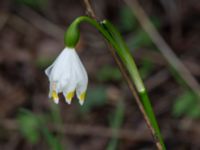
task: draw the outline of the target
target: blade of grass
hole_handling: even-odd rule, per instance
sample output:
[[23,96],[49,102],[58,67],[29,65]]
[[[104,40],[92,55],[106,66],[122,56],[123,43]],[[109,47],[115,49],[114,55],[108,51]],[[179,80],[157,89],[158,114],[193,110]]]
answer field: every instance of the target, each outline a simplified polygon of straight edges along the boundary
[[123,122],[124,116],[124,105],[122,101],[119,101],[116,107],[116,109],[112,117],[111,124],[111,128],[113,129],[112,133],[113,131],[113,136],[111,140],[110,140],[106,149],[109,150],[115,150],[117,149],[118,139],[117,137],[119,129],[121,126]]
[[117,30],[109,21],[105,20],[101,23],[104,27],[110,34],[117,44],[117,48],[116,46],[115,48],[124,65],[128,71],[131,78],[136,87],[137,90],[142,101],[143,106],[150,122],[153,128],[153,135],[157,145],[158,149],[164,150],[166,149],[164,143],[158,124],[149,99],[148,94],[140,76],[139,72],[135,63],[128,48],[121,35]]

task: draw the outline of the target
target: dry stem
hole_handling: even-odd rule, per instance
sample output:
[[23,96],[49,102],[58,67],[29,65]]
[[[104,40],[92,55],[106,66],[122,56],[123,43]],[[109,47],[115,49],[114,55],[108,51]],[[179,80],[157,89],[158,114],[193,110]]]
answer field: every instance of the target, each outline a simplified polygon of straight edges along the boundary
[[[154,141],[158,149],[161,150],[161,145],[157,139],[156,134],[155,136],[155,132],[152,126],[151,125],[149,120],[144,109],[139,97],[132,83],[130,78],[127,73],[126,70],[125,70],[123,65],[117,56],[114,49],[112,47],[108,42],[106,42],[109,49],[120,70],[130,89],[132,94],[134,97],[138,106],[139,106],[140,111],[141,111],[147,125],[147,126],[149,129],[151,133],[154,138]],[[97,19],[96,14],[95,16],[94,10],[93,10],[89,0],[84,0],[85,6],[86,6],[86,10],[89,16],[95,19]]]

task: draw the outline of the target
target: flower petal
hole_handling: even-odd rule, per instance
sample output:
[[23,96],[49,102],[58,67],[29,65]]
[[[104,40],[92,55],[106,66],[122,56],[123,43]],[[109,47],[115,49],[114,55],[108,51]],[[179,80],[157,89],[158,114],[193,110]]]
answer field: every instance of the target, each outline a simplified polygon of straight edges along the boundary
[[71,104],[71,101],[74,96],[75,91],[69,91],[71,92],[67,92],[65,95],[65,99],[68,104]]
[[58,104],[59,100],[58,93],[56,89],[56,83],[54,82],[50,82],[49,94],[49,98],[52,98],[55,103]]
[[78,83],[76,90],[76,94],[79,100],[79,102],[82,106],[83,105],[85,98],[87,87],[88,83],[88,79],[87,74],[83,74],[81,79]]
[[57,95],[56,91],[53,91],[52,93],[52,97],[55,103],[58,104],[59,100],[58,93]]
[[48,67],[45,71],[45,73],[49,78],[51,73],[51,72],[54,65],[54,63]]
[[75,71],[77,77],[78,83],[76,89],[76,94],[79,100],[79,102],[82,106],[83,104],[85,99],[86,91],[88,83],[88,76],[86,71],[79,57],[77,56],[79,55],[76,55],[76,59],[77,59],[73,65],[74,65]]
[[47,68],[47,71],[45,72],[49,73],[50,71],[50,75],[49,77],[51,81],[56,81],[65,80],[70,78],[69,72],[69,68],[71,68],[71,56],[74,50],[65,48],[60,54],[56,60],[54,61],[52,69],[51,68]]
[[67,84],[65,86],[63,92],[63,94],[67,103],[70,104],[71,104],[71,101],[74,95],[76,86],[77,86],[77,83],[75,73],[73,72],[73,68],[71,68],[70,73],[71,77]]
[[45,71],[45,72],[49,79],[50,83],[49,93],[49,97],[53,98],[54,102],[57,103],[59,102],[58,93],[63,92],[63,94],[67,103],[70,104],[73,97],[76,89],[76,94],[78,98],[81,105],[83,105],[88,82],[88,78],[87,73],[78,55],[75,50],[76,49],[69,48],[65,48],[59,55],[52,65],[48,67]]

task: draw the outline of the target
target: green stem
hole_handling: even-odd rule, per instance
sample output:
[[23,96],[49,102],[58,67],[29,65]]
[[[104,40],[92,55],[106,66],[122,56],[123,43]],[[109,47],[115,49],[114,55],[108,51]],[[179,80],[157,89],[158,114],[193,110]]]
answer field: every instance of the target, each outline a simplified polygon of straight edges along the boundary
[[106,20],[102,21],[104,22],[99,23],[95,20],[85,16],[81,16],[76,19],[69,27],[65,35],[65,44],[69,47],[75,47],[78,41],[79,37],[79,27],[80,23],[85,22],[87,22],[95,27],[107,40],[113,47],[114,48],[121,59],[124,65],[128,71],[131,78],[137,90],[142,101],[143,106],[146,114],[155,133],[153,133],[154,135],[154,139],[156,135],[156,141],[160,142],[161,149],[164,150],[166,149],[164,143],[163,139],[160,132],[159,127],[157,123],[156,118],[153,111],[147,92],[143,83],[136,65],[128,48],[121,35],[117,30],[111,23]]
[[102,23],[102,24],[104,27],[111,35],[115,41],[119,46],[115,48],[122,61],[127,69],[129,73],[131,78],[135,84],[135,86],[137,90],[142,101],[143,106],[151,124],[154,129],[155,135],[156,140],[158,140],[162,147],[162,150],[164,150],[166,149],[164,143],[158,124],[156,120],[156,118],[150,102],[148,94],[140,76],[140,75],[134,60],[133,59],[129,49],[123,39],[121,35],[117,30],[111,23],[106,20],[105,19]]
[[75,47],[78,42],[79,38],[79,25],[83,22],[87,22],[96,28],[109,42],[110,43],[116,47],[115,41],[111,38],[108,32],[95,20],[89,17],[85,16],[81,16],[77,18],[73,21],[73,22],[68,28],[65,34],[65,39],[64,37],[65,44],[66,46],[71,47]]

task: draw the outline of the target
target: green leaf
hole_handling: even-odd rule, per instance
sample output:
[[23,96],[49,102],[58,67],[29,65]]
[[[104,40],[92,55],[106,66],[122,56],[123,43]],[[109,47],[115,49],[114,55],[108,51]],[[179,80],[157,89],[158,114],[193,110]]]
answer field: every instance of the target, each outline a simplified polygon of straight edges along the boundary
[[120,128],[121,125],[123,121],[124,113],[124,105],[122,101],[119,101],[114,112],[113,113],[110,118],[110,124],[112,128]]
[[172,114],[176,117],[180,117],[182,115],[186,115],[190,117],[195,118],[200,117],[200,105],[199,105],[195,95],[192,92],[188,91],[184,93],[177,98],[175,102],[172,110]]
[[121,8],[120,12],[119,16],[120,14],[120,26],[122,31],[127,31],[134,30],[136,27],[137,29],[138,23],[134,15],[129,7],[128,7],[125,6]]
[[48,4],[48,0],[15,0],[16,3],[21,5],[25,5],[36,9],[41,9],[45,8]]
[[137,48],[144,47],[144,46],[147,47],[153,47],[154,45],[151,39],[147,33],[141,29],[139,29],[134,35],[134,36],[130,42],[129,45],[131,47]]
[[30,143],[34,144],[38,142],[40,135],[38,128],[39,130],[39,124],[37,116],[34,115],[30,112],[26,110],[21,110],[19,114],[18,115],[17,119],[19,124],[20,130],[22,134]]
[[154,67],[154,66],[152,62],[146,59],[144,59],[141,64],[141,68],[140,66],[139,71],[143,79],[144,79],[149,76],[152,71]]
[[113,46],[115,49],[121,60],[128,71],[131,78],[135,86],[139,93],[139,95],[142,101],[142,103],[147,114],[150,122],[155,131],[155,136],[157,136],[163,150],[167,149],[165,147],[165,145],[162,136],[159,129],[157,121],[150,102],[149,97],[146,90],[145,89],[141,78],[134,60],[133,59],[131,55],[130,51],[124,41],[121,35],[118,31],[109,21],[105,20],[102,22],[104,29],[106,29],[114,40],[114,42],[108,38],[107,39],[112,42]]
[[49,146],[49,149],[54,150],[63,150],[62,146],[60,142],[48,129],[49,128],[42,127],[42,132],[44,137],[46,141]]
[[61,116],[60,109],[59,105],[58,105],[53,102],[51,104],[51,111],[49,115],[50,115],[51,119],[51,121],[52,121],[57,125],[61,125],[62,124],[62,120]]
[[188,87],[185,81],[180,75],[177,71],[173,66],[170,66],[169,69],[170,72],[173,76],[176,81],[181,85],[182,85],[182,88],[183,86],[186,90]]
[[100,69],[97,73],[97,79],[100,81],[117,81],[121,80],[122,77],[120,72],[118,68],[110,66],[104,66],[104,67]]
[[118,130],[121,126],[123,122],[124,118],[124,105],[122,101],[119,101],[116,107],[115,111],[110,117],[110,123],[113,130],[113,136],[111,140],[110,140],[106,149],[109,150],[115,150],[117,148],[118,140],[115,135],[117,134]]
[[38,68],[43,69],[47,67],[51,64],[52,64],[55,59],[56,58],[38,58],[35,60],[35,64]]
[[30,111],[25,109],[21,109],[18,115],[17,119],[19,124],[20,130],[22,134],[29,142],[33,144],[37,143],[41,135],[43,136],[45,141],[46,141],[49,146],[49,149],[54,150],[63,150],[62,145],[59,141],[57,137],[56,137],[50,132],[46,126],[47,122],[46,118],[48,118],[48,115],[40,116],[38,116],[34,114]]
[[194,106],[193,104],[192,109],[191,107],[187,113],[187,117],[188,116],[191,118],[196,119],[200,117],[200,108],[199,104],[194,103]]

